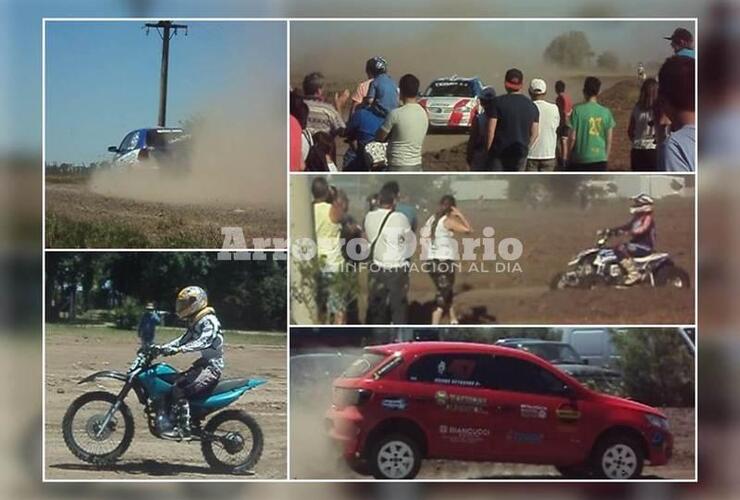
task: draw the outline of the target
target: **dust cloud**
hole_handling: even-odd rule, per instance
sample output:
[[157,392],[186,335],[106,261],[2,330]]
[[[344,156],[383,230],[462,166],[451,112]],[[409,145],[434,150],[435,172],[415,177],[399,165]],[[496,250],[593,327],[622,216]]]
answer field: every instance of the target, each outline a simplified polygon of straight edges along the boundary
[[[301,377],[306,375],[297,371],[291,363],[290,414],[290,433],[291,479],[337,479],[355,476],[341,456],[341,451],[329,436],[325,416],[332,403],[332,385],[336,374],[322,373],[318,377],[301,381]],[[363,353],[362,349],[348,348],[324,347],[321,352],[331,352],[347,357],[347,365]],[[292,355],[301,354],[293,350]],[[322,372],[317,368],[316,373]]]
[[282,86],[263,80],[244,82],[243,88],[208,101],[192,121],[190,148],[185,165],[175,165],[165,169],[139,168],[113,168],[96,172],[90,180],[90,188],[100,194],[140,201],[217,206],[232,206],[236,209],[256,206],[282,208],[286,205],[286,134],[284,118],[287,112]]
[[[294,23],[291,29],[291,84],[298,88],[304,75],[313,71],[320,71],[326,76],[331,90],[350,88],[366,78],[364,72],[365,61],[372,56],[381,55],[389,61],[389,73],[396,78],[406,73],[414,73],[421,81],[423,89],[434,78],[456,74],[463,76],[479,76],[485,84],[494,86],[497,92],[503,92],[504,74],[509,67],[522,69],[526,82],[535,77],[544,78],[551,86],[558,78],[563,80],[578,94],[584,77],[592,73],[606,78],[604,88],[614,82],[616,76],[632,75],[638,61],[661,60],[669,55],[669,48],[659,35],[673,24],[625,23],[620,28],[627,34],[621,46],[606,44],[595,23],[562,23],[561,30],[551,30],[552,23],[524,21],[492,22],[486,21],[362,23],[358,22],[321,23],[323,30],[316,29],[316,23]],[[593,64],[597,55],[608,49],[618,56],[625,69],[613,72],[588,64],[581,68],[565,68],[545,60],[544,53],[549,42],[560,34],[581,29],[585,31],[593,52]],[[633,47],[638,41],[642,44],[638,54]],[[541,30],[554,31],[552,36],[542,34]]]

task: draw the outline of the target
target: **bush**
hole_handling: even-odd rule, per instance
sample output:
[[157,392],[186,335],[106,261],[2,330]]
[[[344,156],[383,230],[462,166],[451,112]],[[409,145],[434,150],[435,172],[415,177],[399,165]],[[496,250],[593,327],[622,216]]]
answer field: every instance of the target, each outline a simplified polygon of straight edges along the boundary
[[614,346],[621,357],[618,363],[623,372],[625,391],[632,398],[641,402],[655,406],[670,406],[677,407],[694,406],[694,359],[680,335],[673,329],[634,329],[627,331],[616,332],[613,337]]
[[617,55],[613,52],[607,50],[598,56],[597,61],[597,66],[601,69],[611,71],[615,71],[619,69],[620,65],[620,61]]
[[571,67],[578,68],[586,66],[593,54],[590,44],[584,32],[580,31],[570,31],[570,32],[562,34],[552,40],[543,54],[545,61],[556,64],[563,67]]
[[113,315],[116,328],[130,330],[137,328],[139,321],[144,309],[140,303],[131,297],[126,297],[118,308],[115,309]]

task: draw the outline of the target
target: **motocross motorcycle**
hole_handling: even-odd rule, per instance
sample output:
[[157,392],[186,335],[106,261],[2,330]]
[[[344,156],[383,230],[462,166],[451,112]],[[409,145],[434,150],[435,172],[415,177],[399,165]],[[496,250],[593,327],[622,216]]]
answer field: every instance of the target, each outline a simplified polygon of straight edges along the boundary
[[[619,262],[620,258],[613,248],[607,246],[608,239],[617,233],[610,230],[599,230],[597,234],[598,239],[595,247],[584,250],[577,254],[568,264],[567,270],[556,274],[549,283],[552,290],[571,288],[590,288],[600,285],[619,287],[623,286],[628,274]],[[653,253],[647,256],[632,258],[640,275],[638,283],[653,286],[672,286],[678,288],[686,288],[690,286],[688,273],[673,262],[668,253]]]
[[[140,348],[134,361],[126,373],[115,371],[100,371],[83,378],[78,384],[90,383],[100,379],[112,379],[123,383],[122,389],[116,394],[104,391],[87,392],[73,401],[65,413],[62,424],[64,440],[69,450],[80,460],[99,466],[107,466],[119,459],[131,444],[134,434],[134,419],[125,399],[132,389],[143,407],[150,433],[159,439],[174,439],[163,437],[165,416],[169,411],[168,396],[179,373],[176,369],[165,363],[152,363],[163,352],[158,345]],[[259,378],[222,379],[209,391],[190,400],[191,424],[191,440],[200,441],[202,454],[212,469],[224,473],[242,473],[250,471],[259,460],[263,449],[263,436],[261,428],[253,418],[242,410],[221,410],[233,403],[245,393],[267,382]]]

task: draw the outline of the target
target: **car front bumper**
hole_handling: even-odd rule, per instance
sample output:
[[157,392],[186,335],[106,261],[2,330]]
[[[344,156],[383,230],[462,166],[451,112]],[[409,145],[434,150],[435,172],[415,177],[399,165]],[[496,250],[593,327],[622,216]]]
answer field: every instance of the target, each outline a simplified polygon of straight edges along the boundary
[[651,465],[656,466],[667,464],[671,459],[673,452],[673,437],[671,433],[663,430],[653,429],[648,436],[649,441],[648,459]]

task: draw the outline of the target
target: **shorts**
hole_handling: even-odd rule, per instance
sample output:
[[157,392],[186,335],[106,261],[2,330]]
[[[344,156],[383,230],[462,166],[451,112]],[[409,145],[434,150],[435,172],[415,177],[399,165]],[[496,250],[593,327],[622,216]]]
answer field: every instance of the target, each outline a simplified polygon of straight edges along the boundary
[[436,296],[436,305],[447,311],[452,305],[454,293],[455,271],[456,266],[454,261],[446,260],[434,260],[429,261],[429,274],[435,285],[437,291]]
[[342,273],[338,272],[328,272],[324,271],[319,273],[317,287],[318,304],[320,309],[325,311],[326,314],[331,316],[346,312],[348,300],[342,286],[338,281],[342,277]]
[[557,166],[557,161],[554,157],[550,159],[528,159],[526,166],[526,171],[531,172],[549,172],[554,171]]
[[571,127],[567,125],[560,125],[557,130],[557,136],[561,138],[566,138],[570,135]]

